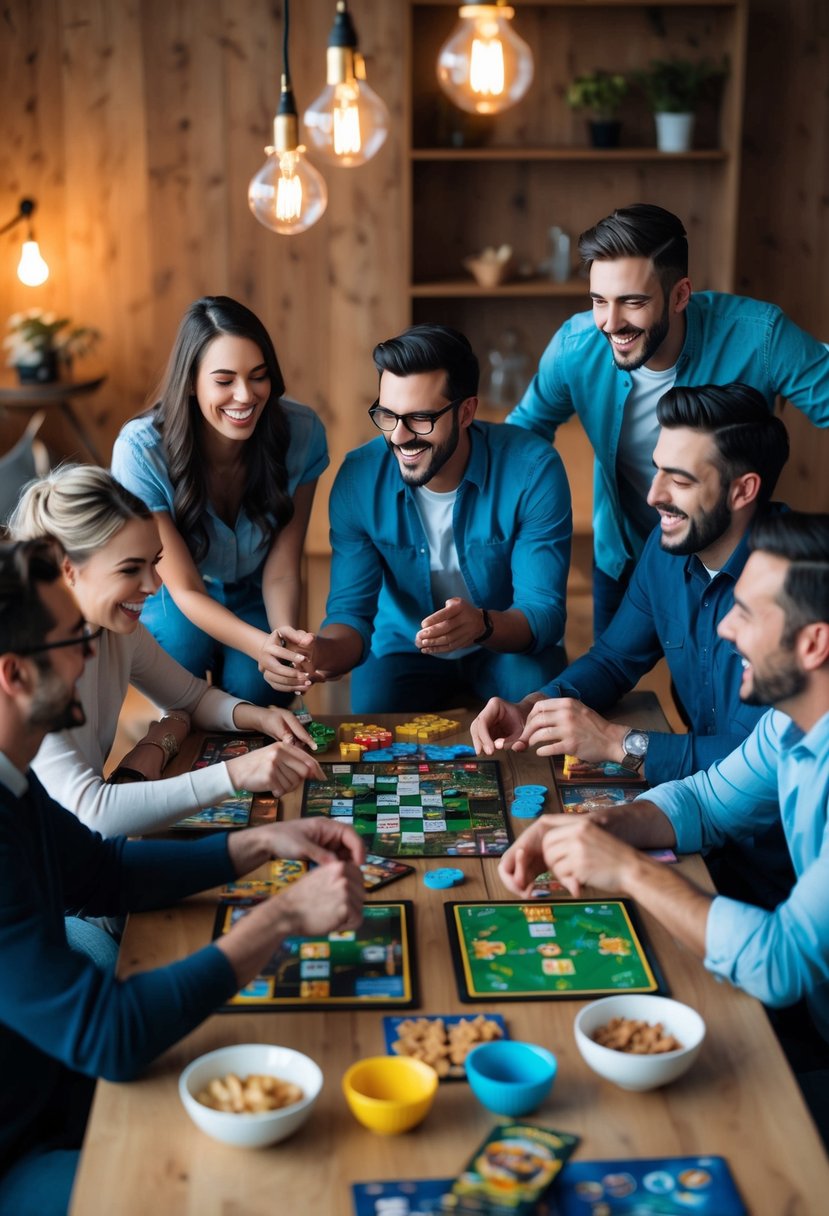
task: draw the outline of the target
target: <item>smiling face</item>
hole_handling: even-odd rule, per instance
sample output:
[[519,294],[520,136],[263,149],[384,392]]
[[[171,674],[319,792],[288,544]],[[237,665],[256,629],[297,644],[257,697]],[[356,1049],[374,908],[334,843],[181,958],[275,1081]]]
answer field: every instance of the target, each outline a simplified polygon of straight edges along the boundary
[[672,428],[662,427],[652,458],[656,469],[647,500],[660,514],[661,548],[677,557],[697,553],[706,566],[717,569],[723,563],[718,549],[727,550],[726,557],[733,547],[731,540],[726,541],[732,522],[732,513],[729,507],[729,487],[723,487],[719,468],[715,462],[717,451],[713,438],[704,432],[682,427]]
[[614,361],[620,369],[631,371],[646,365],[652,370],[665,370],[675,363],[684,339],[684,319],[682,315],[690,290],[688,279],[683,279],[673,286],[667,297],[649,258],[628,257],[604,261],[593,261],[590,270],[590,293],[593,303],[594,322],[609,342]]
[[83,707],[78,697],[76,685],[83,672],[86,661],[94,652],[93,645],[83,636],[85,621],[75,600],[66,587],[59,580],[49,584],[39,584],[40,597],[55,623],[43,639],[44,644],[68,641],[77,637],[77,644],[63,645],[28,658],[37,672],[28,713],[29,724],[48,732],[74,728],[84,724],[86,717]]
[[750,705],[785,707],[804,690],[807,684],[807,676],[799,662],[795,646],[786,642],[786,616],[780,600],[789,563],[783,558],[756,550],[749,558],[735,588],[734,605],[718,626],[720,636],[731,641],[742,659],[744,668],[740,690],[740,698]]
[[115,633],[130,634],[136,629],[145,599],[157,590],[160,584],[157,566],[161,556],[161,545],[157,526],[153,519],[131,519],[106,544],[80,566],[66,558],[64,562],[64,572],[86,620],[93,625],[101,625]]
[[241,441],[250,438],[270,396],[271,381],[262,351],[252,339],[230,334],[219,334],[204,349],[195,378],[195,394],[202,417],[215,434],[231,441]]
[[[398,422],[394,430],[385,434],[386,443],[397,460],[401,475],[406,483],[414,487],[427,485],[435,492],[447,492],[457,487],[465,469],[469,453],[469,440],[467,429],[474,417],[477,398],[467,398],[436,421],[433,432],[426,435],[413,434],[402,422]],[[402,417],[413,414],[430,414],[442,409],[449,403],[445,395],[446,373],[438,370],[401,377],[384,370],[380,380],[379,401],[382,407]]]

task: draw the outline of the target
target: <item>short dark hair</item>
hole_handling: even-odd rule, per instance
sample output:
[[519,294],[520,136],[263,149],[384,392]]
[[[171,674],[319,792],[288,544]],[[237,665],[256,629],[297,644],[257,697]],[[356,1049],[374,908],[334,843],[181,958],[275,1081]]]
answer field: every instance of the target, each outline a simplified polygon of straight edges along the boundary
[[784,609],[786,624],[782,645],[791,646],[799,629],[813,622],[829,622],[829,514],[789,511],[765,516],[756,521],[749,535],[749,545],[752,551],[761,551],[787,560],[789,564],[778,603]]
[[770,500],[781,471],[789,455],[789,442],[785,424],[774,415],[765,399],[759,391],[745,383],[735,382],[725,385],[675,386],[662,396],[657,405],[657,418],[661,426],[668,428],[685,427],[706,432],[712,436],[718,453],[717,462],[723,487],[727,487],[735,478],[749,472],[760,474],[761,486],[757,501],[763,506]]
[[56,622],[42,601],[38,589],[39,583],[51,584],[60,578],[60,569],[53,544],[49,541],[37,540],[12,543],[5,539],[0,542],[0,653],[15,653],[41,644]]
[[589,269],[594,261],[605,261],[628,257],[647,258],[651,260],[663,290],[667,294],[674,284],[688,275],[688,243],[685,228],[677,216],[656,205],[639,203],[618,209],[581,234],[578,241],[580,255],[585,266]]
[[439,370],[446,371],[445,397],[450,401],[461,400],[478,395],[479,363],[468,339],[461,332],[444,325],[431,323],[413,326],[398,336],[379,343],[373,350],[374,363],[380,375],[386,370],[400,377]]

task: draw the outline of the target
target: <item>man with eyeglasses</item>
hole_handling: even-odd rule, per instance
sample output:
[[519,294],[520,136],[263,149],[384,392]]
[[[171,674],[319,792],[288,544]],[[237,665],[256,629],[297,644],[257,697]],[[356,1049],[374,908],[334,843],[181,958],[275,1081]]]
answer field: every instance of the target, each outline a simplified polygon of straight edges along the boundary
[[[85,716],[75,688],[98,635],[84,621],[48,547],[41,542],[0,543],[0,1003],[0,1211],[55,1216],[67,1210],[95,1076],[128,1081],[258,974],[284,937],[351,929],[361,921],[363,846],[351,828],[323,818],[278,824],[186,843],[127,841],[123,836],[104,840],[49,797],[29,767],[48,731],[81,725]],[[67,943],[63,912],[82,908],[91,915],[113,915],[159,907],[239,877],[275,857],[306,858],[320,864],[277,898],[256,906],[219,941],[175,963],[122,980]]]
[[476,422],[479,363],[465,335],[442,325],[425,323],[376,346],[373,357],[379,376],[379,397],[368,413],[383,435],[350,453],[336,477],[330,500],[332,571],[326,618],[318,634],[283,628],[284,643],[296,651],[296,666],[303,677],[321,681],[352,670],[352,709],[355,713],[440,710],[473,698],[484,700],[507,686],[520,697],[562,670],[565,594],[572,529],[569,488],[560,459],[544,441],[514,428]]

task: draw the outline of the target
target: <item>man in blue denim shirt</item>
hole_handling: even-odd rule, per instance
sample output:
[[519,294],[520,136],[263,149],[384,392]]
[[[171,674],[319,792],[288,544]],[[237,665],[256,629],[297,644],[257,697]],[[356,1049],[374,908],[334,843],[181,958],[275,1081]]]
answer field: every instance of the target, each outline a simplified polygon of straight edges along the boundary
[[524,397],[506,421],[552,439],[558,426],[577,413],[594,449],[594,631],[597,638],[609,624],[657,517],[644,504],[650,477],[648,462],[656,440],[655,402],[671,386],[743,381],[759,390],[772,410],[776,394],[792,400],[817,426],[829,426],[829,349],[796,326],[773,304],[716,292],[692,293],[688,272],[688,244],[679,218],[657,206],[639,204],[615,211],[579,237],[580,254],[589,271],[593,311],[573,315],[555,334]]
[[[642,774],[651,785],[686,776],[724,757],[747,736],[762,712],[740,701],[741,665],[732,645],[717,635],[717,624],[732,607],[734,586],[748,558],[747,533],[757,514],[766,508],[789,451],[784,423],[769,413],[761,394],[746,385],[670,389],[658,402],[659,438],[652,458],[656,470],[647,499],[662,521],[651,534],[616,615],[589,652],[568,666],[557,678],[515,705],[494,697],[471,726],[477,749],[491,755],[496,747],[538,748],[540,754],[574,754],[587,761],[613,761]],[[664,655],[692,733],[643,732],[605,719],[597,712],[620,701]]]
[[442,325],[419,325],[375,347],[374,361],[380,375],[379,398],[368,413],[384,435],[350,453],[336,477],[330,500],[332,571],[326,618],[318,635],[283,629],[284,642],[305,658],[296,665],[316,680],[352,671],[352,710],[357,713],[444,709],[471,695],[483,699],[502,689],[520,697],[562,670],[566,588],[572,527],[569,489],[561,460],[546,442],[519,429],[476,422],[478,362],[466,337]]
[[[782,1042],[825,1140],[829,1140],[829,716],[829,516],[789,513],[767,516],[753,529],[751,554],[735,590],[734,607],[720,625],[720,634],[738,649],[744,666],[741,695],[749,704],[773,705],[740,748],[704,772],[654,789],[628,805],[597,810],[585,816],[546,816],[521,836],[501,860],[500,875],[512,892],[526,897],[536,873],[550,869],[576,898],[585,884],[633,897],[716,973],[773,1007],[795,1007],[777,1021]],[[674,847],[683,852],[753,835],[758,824],[769,825],[781,820],[798,880],[786,901],[772,912],[701,890],[672,869],[651,860],[636,849]]]

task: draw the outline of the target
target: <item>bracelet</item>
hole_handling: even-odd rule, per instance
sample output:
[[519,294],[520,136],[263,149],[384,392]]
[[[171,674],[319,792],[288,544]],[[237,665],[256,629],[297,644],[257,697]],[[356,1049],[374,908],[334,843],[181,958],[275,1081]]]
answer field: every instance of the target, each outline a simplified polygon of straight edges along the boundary
[[473,639],[473,644],[478,645],[488,640],[494,632],[494,625],[487,609],[482,607],[480,610],[482,617],[484,628],[482,633]]
[[190,721],[180,714],[173,711],[168,711],[161,720],[162,721],[169,719],[174,720],[182,723],[188,726],[188,731],[190,726]]
[[175,757],[179,751],[179,745],[175,736],[172,732],[168,732],[159,740],[146,737],[139,741],[135,746],[138,747],[145,745],[150,745],[158,747],[163,752],[165,757],[164,764]]

